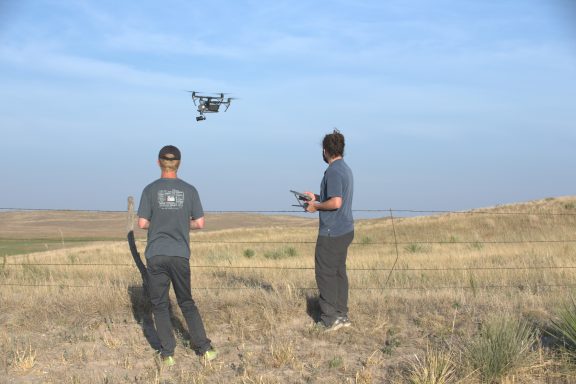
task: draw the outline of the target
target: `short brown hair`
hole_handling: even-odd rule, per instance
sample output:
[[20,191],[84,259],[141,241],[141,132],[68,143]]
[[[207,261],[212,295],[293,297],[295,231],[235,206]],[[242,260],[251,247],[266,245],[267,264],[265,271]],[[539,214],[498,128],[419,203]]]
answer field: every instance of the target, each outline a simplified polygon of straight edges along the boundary
[[173,160],[159,159],[159,163],[162,170],[167,171],[177,171],[180,165],[180,160]]
[[343,156],[344,154],[345,141],[344,136],[338,129],[334,129],[332,133],[325,135],[324,139],[322,144],[324,149],[330,157],[334,157]]

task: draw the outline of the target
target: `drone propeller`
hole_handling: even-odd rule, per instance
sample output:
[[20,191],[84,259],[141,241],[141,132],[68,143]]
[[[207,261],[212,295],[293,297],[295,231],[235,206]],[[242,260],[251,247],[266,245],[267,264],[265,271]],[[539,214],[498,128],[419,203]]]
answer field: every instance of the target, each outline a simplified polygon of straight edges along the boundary
[[204,95],[210,92],[196,91],[188,91],[190,90],[186,91],[192,94],[192,97],[207,97],[202,95]]
[[224,99],[225,97],[225,96],[230,94],[231,93],[221,92],[215,92],[211,93],[218,96],[215,98]]

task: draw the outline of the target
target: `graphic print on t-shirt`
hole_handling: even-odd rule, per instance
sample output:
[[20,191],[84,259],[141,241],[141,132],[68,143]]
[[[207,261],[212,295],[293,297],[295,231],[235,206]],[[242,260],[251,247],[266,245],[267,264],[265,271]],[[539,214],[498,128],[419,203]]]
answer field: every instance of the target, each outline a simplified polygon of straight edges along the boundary
[[170,190],[158,190],[158,201],[160,209],[170,210],[181,209],[184,203],[184,192],[176,189]]

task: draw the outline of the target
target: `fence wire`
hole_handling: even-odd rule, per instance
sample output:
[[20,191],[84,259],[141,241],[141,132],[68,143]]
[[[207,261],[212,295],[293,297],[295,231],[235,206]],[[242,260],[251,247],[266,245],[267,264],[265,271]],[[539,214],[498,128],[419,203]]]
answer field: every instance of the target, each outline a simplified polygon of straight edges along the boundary
[[[422,272],[438,272],[461,271],[509,270],[553,270],[576,269],[576,266],[521,266],[519,267],[471,267],[449,268],[400,268],[396,267],[390,268],[353,268],[347,267],[347,271],[383,271]],[[37,266],[74,267],[120,267],[137,268],[134,264],[97,263],[96,263],[7,263],[0,266],[0,268],[20,266],[21,267],[32,266],[39,267]],[[314,267],[269,266],[244,266],[222,265],[190,265],[190,269],[231,269],[256,270],[260,269],[267,270],[314,270]]]
[[[493,285],[489,284],[482,286],[472,285],[403,287],[387,286],[388,281],[393,272],[456,272],[530,270],[575,270],[576,266],[571,265],[555,266],[544,265],[540,266],[488,267],[417,268],[403,268],[395,267],[399,257],[398,246],[423,245],[475,245],[554,244],[569,244],[576,243],[576,239],[536,240],[529,239],[517,240],[462,241],[458,240],[434,241],[427,240],[397,241],[396,230],[393,226],[394,234],[394,241],[382,241],[352,242],[352,247],[396,246],[396,251],[394,265],[390,268],[346,268],[352,272],[388,272],[385,285],[381,287],[350,287],[350,290],[361,291],[374,291],[393,290],[397,291],[416,290],[448,290],[517,289],[521,290],[566,289],[576,288],[576,284],[507,284]],[[489,211],[477,210],[465,211],[443,210],[379,209],[357,209],[353,212],[370,213],[382,213],[381,219],[390,220],[394,227],[394,219],[403,217],[394,214],[419,214],[436,215],[441,214],[503,216],[527,216],[576,217],[576,207],[574,212],[510,211],[497,211],[498,207]],[[4,268],[11,267],[120,267],[137,268],[133,263],[10,263],[5,260],[0,266],[0,273]],[[305,271],[314,270],[314,267],[270,266],[200,265],[191,265],[192,269],[267,270],[282,270]],[[316,241],[241,241],[191,240],[190,244],[247,245],[276,245],[280,244],[315,245]],[[0,283],[4,287],[39,287],[64,289],[75,288],[108,288],[111,286],[101,285],[34,284],[14,283]],[[303,214],[302,210],[215,210],[204,212],[208,214],[246,213],[253,214]],[[62,212],[113,213],[126,213],[126,211],[112,210],[37,209],[27,208],[0,208],[0,211],[39,211]],[[248,286],[244,287],[192,287],[197,290],[242,290],[265,289],[261,286]],[[317,287],[291,287],[296,290],[317,290]]]
[[[576,288],[576,284],[507,284],[503,285],[495,285],[473,286],[469,285],[463,286],[432,286],[410,287],[397,287],[393,286],[379,287],[348,287],[352,291],[381,291],[392,290],[409,291],[414,290],[418,291],[427,290],[474,290],[472,291],[487,289],[516,289],[524,291],[537,291],[543,289],[572,288]],[[95,288],[109,289],[111,285],[77,285],[55,284],[32,284],[0,283],[0,286],[19,287],[52,288],[68,289],[71,288]],[[269,286],[263,287],[259,286],[234,287],[196,287],[192,286],[192,290],[256,290],[279,291]],[[293,290],[317,290],[317,287],[289,287]],[[118,287],[125,288],[117,285],[114,285],[117,289]]]
[[[497,209],[507,209],[504,207],[498,207],[488,211],[480,209],[476,210],[428,210],[398,209],[391,208],[383,209],[353,209],[352,211],[358,213],[380,213],[387,217],[390,212],[397,213],[424,214],[444,214],[483,215],[515,215],[538,216],[576,216],[576,207],[572,208],[575,212],[553,212],[531,211],[497,211]],[[126,210],[110,210],[88,209],[35,208],[20,208],[0,207],[0,211],[7,211],[5,212],[16,211],[67,212],[105,213],[126,213]],[[301,209],[299,210],[204,210],[205,214],[218,214],[237,213],[260,214],[282,214],[287,213],[305,215],[310,216]]]

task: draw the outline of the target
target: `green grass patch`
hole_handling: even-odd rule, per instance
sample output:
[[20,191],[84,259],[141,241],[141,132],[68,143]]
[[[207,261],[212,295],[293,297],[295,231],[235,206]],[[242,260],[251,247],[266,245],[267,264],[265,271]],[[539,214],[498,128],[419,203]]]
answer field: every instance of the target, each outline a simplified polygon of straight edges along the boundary
[[335,356],[330,360],[328,364],[330,369],[340,368],[343,366],[344,362],[342,357],[340,356]]
[[428,252],[430,251],[430,247],[426,245],[423,245],[419,243],[413,243],[406,245],[404,248],[405,251],[409,253],[423,253]]
[[66,239],[63,241],[60,239],[50,238],[52,239],[0,239],[0,256],[8,256],[33,253],[38,252],[62,249],[78,247],[79,246],[99,241],[117,241],[120,239],[88,239],[84,238],[72,239]]
[[247,258],[251,258],[255,256],[255,251],[252,249],[245,249],[243,252],[243,256]]

